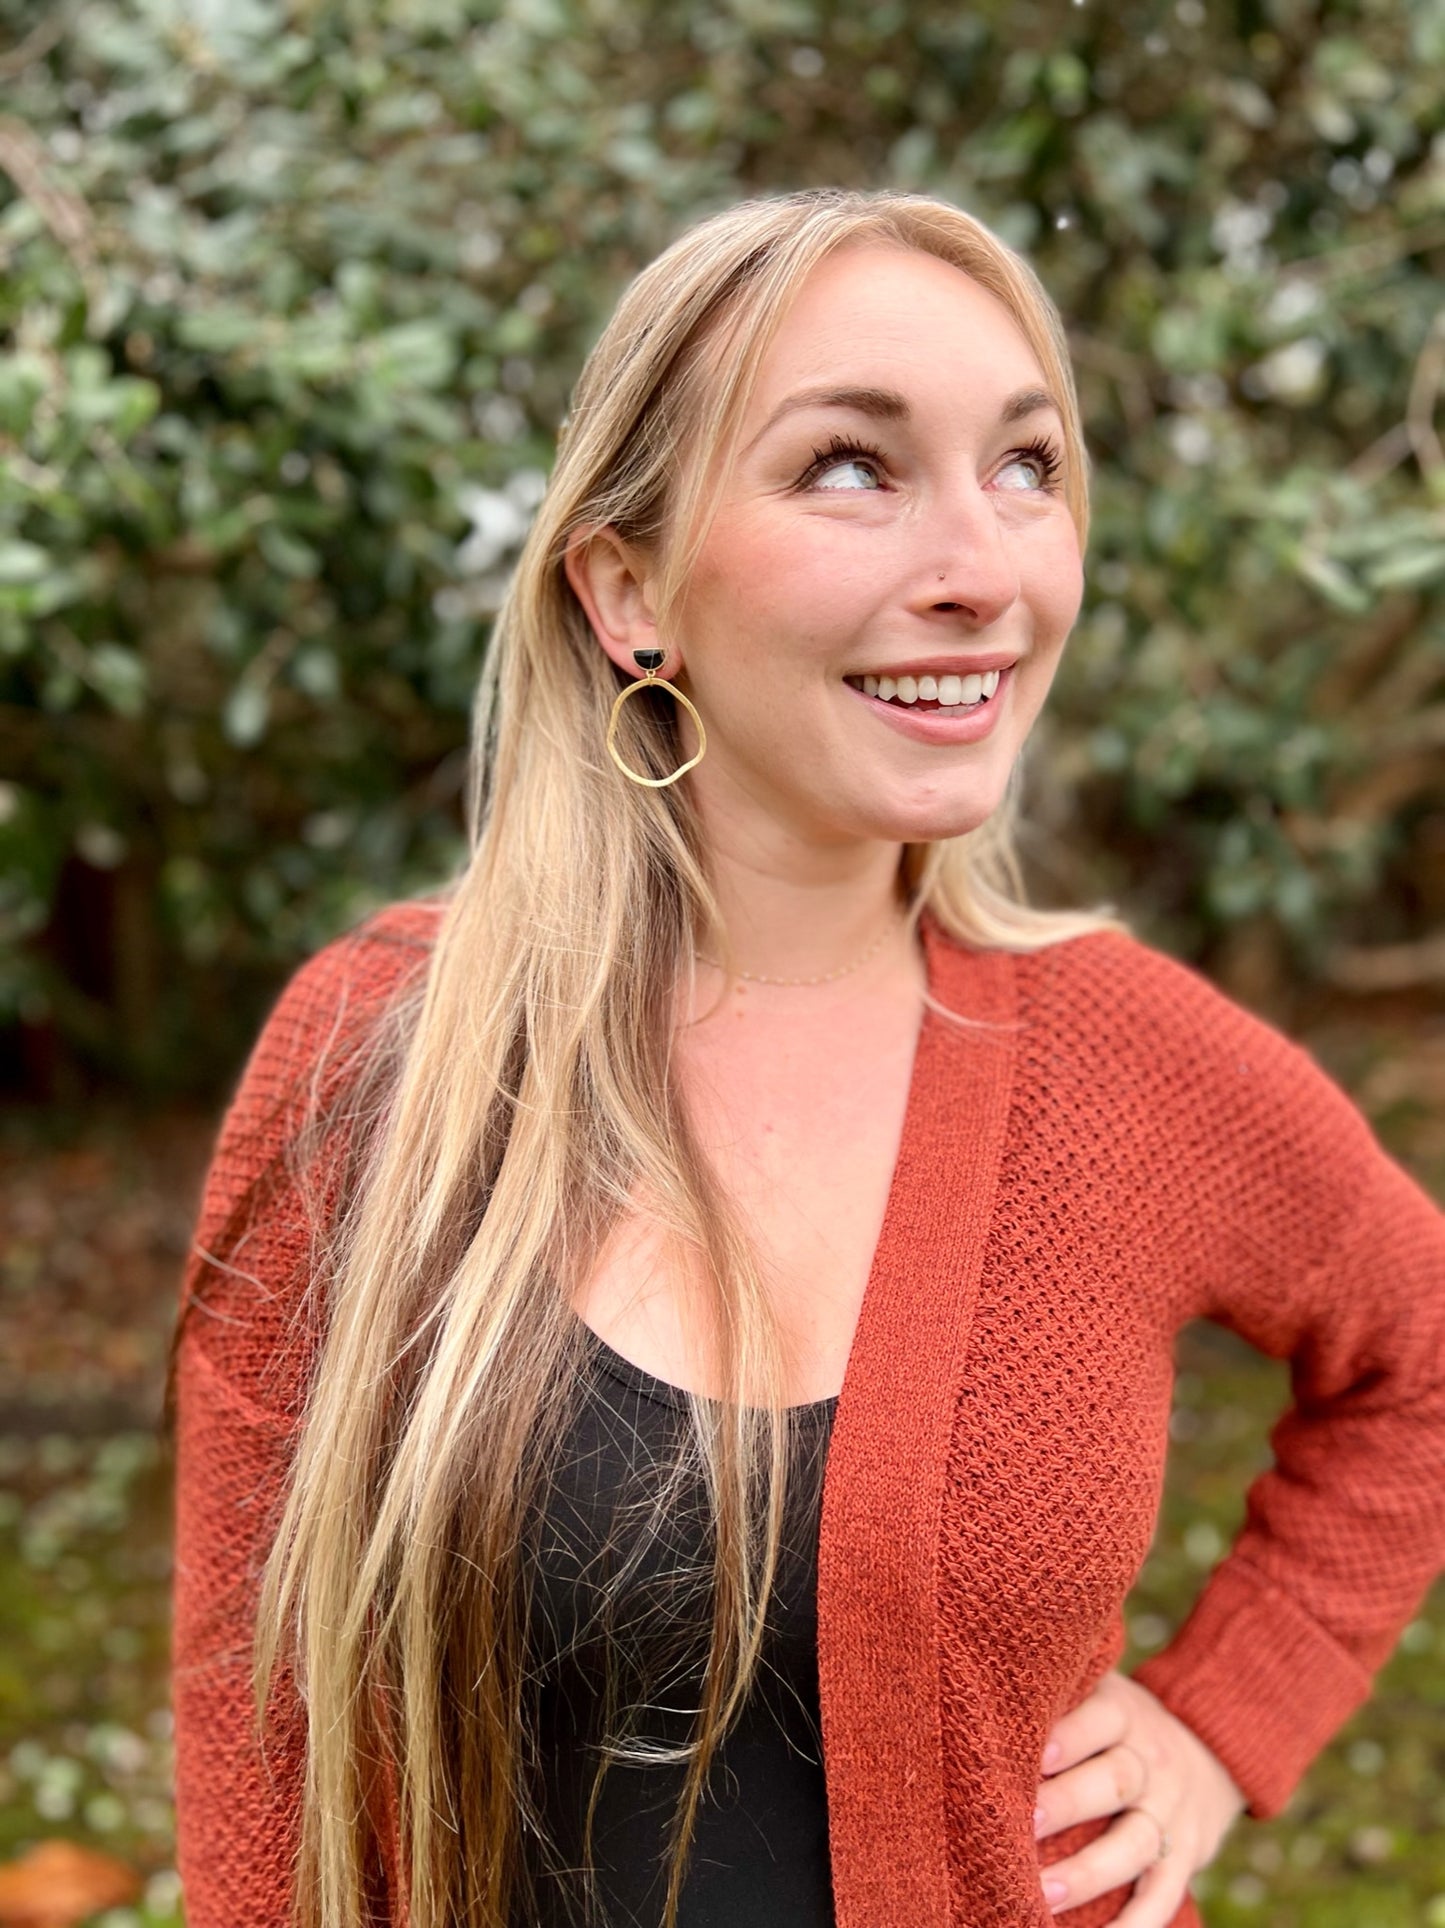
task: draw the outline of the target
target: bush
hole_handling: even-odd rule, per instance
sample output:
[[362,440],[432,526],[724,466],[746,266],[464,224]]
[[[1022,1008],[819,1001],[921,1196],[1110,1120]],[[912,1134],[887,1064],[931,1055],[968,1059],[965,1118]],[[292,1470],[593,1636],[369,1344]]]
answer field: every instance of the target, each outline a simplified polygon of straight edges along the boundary
[[101,0],[43,11],[0,0],[0,450],[0,1014],[18,1071],[54,1091],[80,1072],[205,1091],[229,1075],[281,973],[367,906],[445,874],[456,859],[467,704],[502,579],[545,476],[570,380],[624,281],[692,217],[747,194],[821,182],[927,189],[957,199],[1029,253],[1069,319],[1097,473],[1089,597],[1031,761],[1037,824],[1030,855],[1043,896],[1115,896],[1150,933],[1278,1011],[1292,987],[1428,984],[1445,972],[1435,928],[1445,908],[1445,454],[1434,418],[1445,367],[1445,12],[1438,1],[1240,4],[1224,24],[1197,1],[1037,8],[785,0],[613,5],[610,0],[226,0]]

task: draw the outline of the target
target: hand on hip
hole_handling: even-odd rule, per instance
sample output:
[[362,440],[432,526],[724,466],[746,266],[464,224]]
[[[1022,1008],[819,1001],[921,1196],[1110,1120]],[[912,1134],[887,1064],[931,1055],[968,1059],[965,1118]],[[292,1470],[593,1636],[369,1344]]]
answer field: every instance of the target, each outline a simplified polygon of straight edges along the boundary
[[1228,1829],[1247,1804],[1244,1796],[1215,1755],[1145,1687],[1111,1670],[1080,1705],[1058,1721],[1050,1733],[1037,1800],[1036,1833],[1040,1840],[1083,1821],[1114,1815],[1114,1824],[1076,1853],[1043,1869],[1044,1899],[1056,1915],[1132,1881],[1133,1895],[1117,1918],[1114,1928],[1167,1928],[1185,1898],[1192,1875],[1212,1861]]

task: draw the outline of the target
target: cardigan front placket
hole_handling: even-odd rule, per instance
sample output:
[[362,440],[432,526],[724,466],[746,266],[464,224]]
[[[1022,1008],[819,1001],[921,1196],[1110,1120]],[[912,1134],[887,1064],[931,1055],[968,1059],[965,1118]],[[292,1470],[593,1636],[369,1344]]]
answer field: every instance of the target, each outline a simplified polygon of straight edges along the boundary
[[938,1579],[940,1516],[952,1430],[997,1184],[1013,1076],[1017,1021],[1013,958],[1007,953],[968,950],[953,944],[925,917],[922,925],[932,997],[972,1022],[964,1027],[927,1010],[921,1027],[895,1172],[840,1396],[825,1475],[818,1578],[819,1670],[833,1884],[838,1928],[948,1928],[950,1913],[939,1678]]

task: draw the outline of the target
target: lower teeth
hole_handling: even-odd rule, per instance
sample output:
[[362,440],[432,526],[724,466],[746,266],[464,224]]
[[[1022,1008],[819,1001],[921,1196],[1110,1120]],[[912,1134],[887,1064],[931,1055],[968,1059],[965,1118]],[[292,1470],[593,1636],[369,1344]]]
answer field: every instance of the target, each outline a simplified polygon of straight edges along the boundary
[[912,704],[907,704],[896,698],[888,699],[879,699],[889,702],[891,706],[902,707],[925,712],[959,716],[972,713],[990,700],[986,697],[981,697],[978,703],[970,705],[945,705],[935,702],[930,704],[920,700]]

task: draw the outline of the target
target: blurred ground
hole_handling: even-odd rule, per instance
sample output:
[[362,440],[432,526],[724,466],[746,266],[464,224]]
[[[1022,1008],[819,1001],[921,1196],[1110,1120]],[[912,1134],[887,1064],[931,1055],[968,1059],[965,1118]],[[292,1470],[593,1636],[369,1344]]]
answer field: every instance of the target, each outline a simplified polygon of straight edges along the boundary
[[[103,1109],[64,1121],[19,1112],[0,1116],[0,1864],[56,1837],[101,1850],[137,1872],[141,1900],[91,1917],[56,1916],[56,1927],[90,1918],[108,1928],[156,1928],[182,1919],[173,1859],[168,1695],[169,1463],[158,1429],[166,1350],[178,1279],[214,1126],[209,1116],[183,1112],[143,1118]],[[1445,1928],[1445,1585],[1438,1586],[1406,1632],[1373,1697],[1317,1764],[1284,1818],[1269,1824],[1242,1823],[1196,1888],[1210,1928]],[[1181,1337],[1169,1487],[1157,1542],[1129,1605],[1130,1665],[1168,1639],[1241,1519],[1246,1482],[1269,1461],[1267,1431],[1287,1395],[1286,1371],[1214,1328],[1193,1327]],[[1314,1031],[1310,1045],[1369,1113],[1386,1144],[1440,1195],[1445,1195],[1445,1022],[1364,1024],[1358,1018]]]
[[98,1917],[110,1928],[180,1921],[174,1859],[167,1665],[170,1514],[168,1455],[158,1429],[166,1352],[177,1286],[213,1128],[205,1115],[172,1115],[147,1119],[103,1111],[66,1121],[15,1113],[0,1120],[0,1863],[53,1836],[104,1849],[142,1877],[142,1902]]
[[0,1120],[0,1413],[7,1431],[43,1434],[57,1417],[64,1432],[102,1433],[150,1427],[158,1415],[169,1324],[215,1124],[209,1115],[181,1113],[142,1118],[109,1109],[49,1124],[34,1113],[12,1113]]

